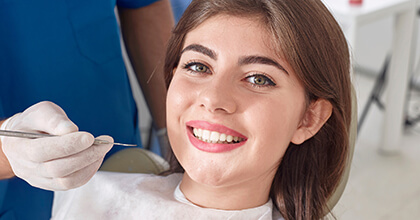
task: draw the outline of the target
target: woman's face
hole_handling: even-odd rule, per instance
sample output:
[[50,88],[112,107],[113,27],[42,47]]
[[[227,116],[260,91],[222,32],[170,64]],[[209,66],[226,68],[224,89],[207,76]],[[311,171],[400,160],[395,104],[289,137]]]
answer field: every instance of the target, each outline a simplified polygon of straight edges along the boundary
[[226,15],[210,18],[187,34],[178,66],[174,71],[167,98],[167,106],[168,132],[173,151],[186,172],[183,182],[221,188],[237,187],[264,186],[269,189],[276,170],[291,140],[296,134],[305,111],[306,104],[304,90],[288,63],[276,54],[271,46],[271,37],[261,23],[254,20]]

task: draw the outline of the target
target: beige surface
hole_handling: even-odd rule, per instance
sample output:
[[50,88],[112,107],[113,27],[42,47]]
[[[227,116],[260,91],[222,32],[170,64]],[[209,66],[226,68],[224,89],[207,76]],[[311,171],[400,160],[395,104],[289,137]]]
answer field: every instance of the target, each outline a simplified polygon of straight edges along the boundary
[[348,165],[345,171],[343,178],[340,183],[340,184],[333,195],[332,196],[329,201],[328,204],[329,209],[332,210],[339,200],[342,195],[344,191],[350,174],[350,170],[354,152],[355,145],[357,134],[357,110],[358,106],[356,94],[356,92],[353,87],[352,90],[352,119],[350,127],[349,142],[349,149],[350,147]]
[[108,171],[130,173],[152,173],[157,174],[162,172],[168,169],[169,167],[168,163],[159,156],[150,151],[138,148],[127,148],[118,152],[114,154],[105,161],[100,169],[100,170],[104,171]]

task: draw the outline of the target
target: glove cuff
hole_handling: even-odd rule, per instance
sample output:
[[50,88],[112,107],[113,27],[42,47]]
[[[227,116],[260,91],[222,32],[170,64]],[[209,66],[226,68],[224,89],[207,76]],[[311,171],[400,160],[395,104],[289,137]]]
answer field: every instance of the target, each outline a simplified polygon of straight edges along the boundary
[[[9,118],[5,120],[0,127],[0,130],[6,130],[6,127],[11,118]],[[0,140],[2,144],[3,142],[4,136],[0,136]]]
[[[7,126],[13,118],[14,118],[18,115],[22,113],[18,113],[16,114],[11,117],[10,117],[4,121],[0,127],[1,130],[7,130]],[[3,142],[3,138],[4,140],[5,136],[0,136],[0,140],[2,144]]]
[[7,119],[6,119],[2,124],[0,127],[1,130],[6,130],[6,127],[11,118],[11,117]]

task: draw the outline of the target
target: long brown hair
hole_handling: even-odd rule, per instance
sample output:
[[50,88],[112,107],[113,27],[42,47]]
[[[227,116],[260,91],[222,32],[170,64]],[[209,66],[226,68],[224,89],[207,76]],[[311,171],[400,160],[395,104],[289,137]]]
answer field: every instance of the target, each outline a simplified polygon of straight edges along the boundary
[[[165,70],[168,87],[172,77],[173,70],[178,64],[186,34],[206,20],[215,15],[224,14],[236,16],[249,17],[261,21],[273,38],[273,47],[279,55],[286,59],[293,69],[306,91],[307,102],[309,103],[320,98],[327,100],[332,104],[333,110],[332,115],[318,133],[300,145],[290,144],[279,166],[271,187],[270,196],[285,219],[321,219],[327,210],[327,203],[340,181],[345,168],[349,152],[349,129],[351,118],[351,96],[350,63],[348,47],[344,36],[338,24],[328,10],[320,0],[193,0],[178,23],[169,42],[165,62]],[[172,154],[173,162],[172,171],[184,171]]]

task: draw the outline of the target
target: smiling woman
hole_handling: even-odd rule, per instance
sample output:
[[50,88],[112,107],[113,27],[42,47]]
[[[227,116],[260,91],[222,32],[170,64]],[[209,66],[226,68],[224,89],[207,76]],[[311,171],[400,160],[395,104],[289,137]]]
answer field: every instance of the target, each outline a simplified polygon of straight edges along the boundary
[[[178,23],[169,42],[165,64],[168,88],[167,103],[167,128],[172,149],[171,156],[171,170],[164,176],[111,174],[100,172],[85,187],[69,192],[56,194],[55,212],[65,217],[73,215],[91,217],[133,218],[140,216],[149,219],[321,219],[328,210],[327,203],[342,178],[349,152],[348,135],[351,118],[351,95],[349,51],[341,29],[321,1],[271,0],[194,0]],[[86,198],[94,198],[91,203],[86,203]]]
[[[175,70],[168,92],[167,102],[168,108],[168,134],[176,157],[186,171],[180,187],[184,194],[194,203],[207,207],[222,209],[241,209],[257,207],[266,203],[269,196],[269,187],[284,154],[291,140],[299,144],[310,137],[310,133],[316,133],[331,113],[331,105],[327,102],[318,102],[317,106],[323,104],[319,109],[324,111],[315,113],[322,119],[317,123],[311,123],[309,127],[301,122],[310,116],[305,116],[306,108],[305,91],[293,70],[285,59],[277,56],[276,51],[267,46],[271,35],[257,22],[247,18],[228,15],[218,15],[208,19],[187,34],[178,66]],[[204,190],[190,185],[203,185],[210,188],[217,188],[220,193],[232,193],[238,195],[234,197],[217,198],[218,194],[213,194],[214,198],[203,198],[200,193]],[[211,134],[221,133],[229,136],[242,138],[241,142],[214,143],[208,140]],[[192,135],[191,129],[203,129],[203,141]]]
[[[270,196],[285,219],[320,219],[327,210],[326,203],[338,184],[348,157],[348,132],[351,116],[349,65],[349,53],[345,39],[338,24],[320,1],[221,1],[193,1],[176,28],[169,44],[165,68],[169,87],[168,98],[168,122],[169,135],[176,158],[173,170],[186,169],[180,188],[191,202],[207,207],[222,209],[237,209],[255,207],[264,203]],[[223,134],[219,126],[243,135],[240,143],[212,141],[211,134]],[[230,197],[216,198],[220,194],[201,195],[206,187],[237,195]],[[191,130],[204,130],[207,134],[191,135]],[[191,126],[187,125],[189,121],[201,121]],[[215,153],[205,149],[218,149]],[[204,187],[192,187],[197,184]]]

